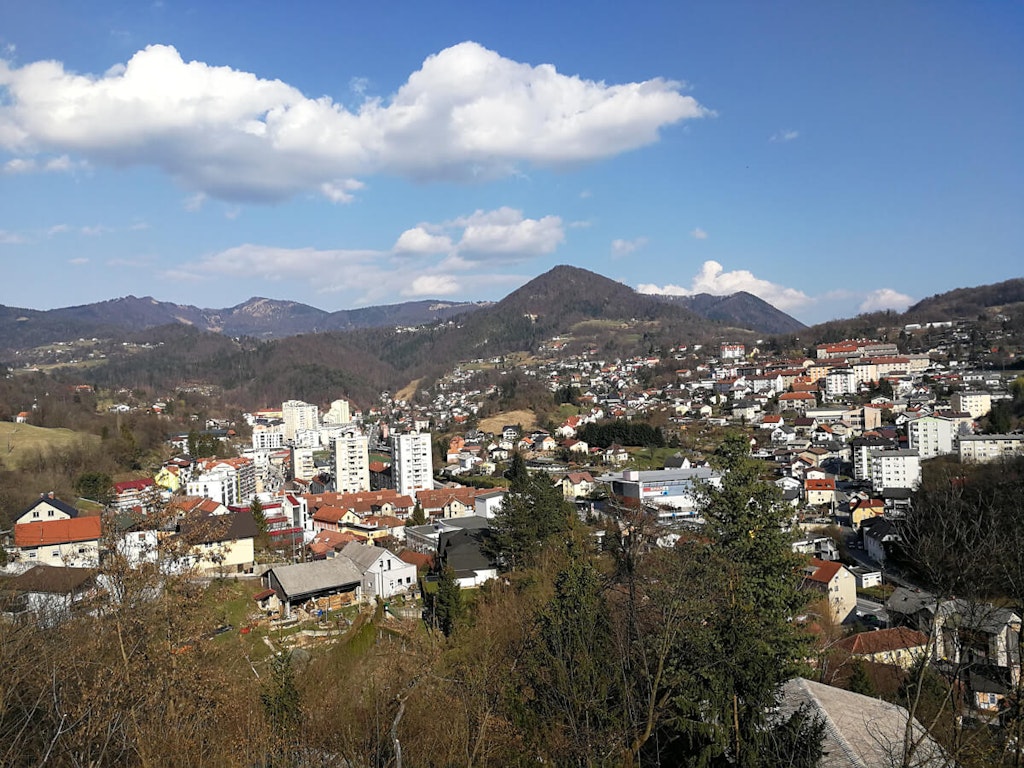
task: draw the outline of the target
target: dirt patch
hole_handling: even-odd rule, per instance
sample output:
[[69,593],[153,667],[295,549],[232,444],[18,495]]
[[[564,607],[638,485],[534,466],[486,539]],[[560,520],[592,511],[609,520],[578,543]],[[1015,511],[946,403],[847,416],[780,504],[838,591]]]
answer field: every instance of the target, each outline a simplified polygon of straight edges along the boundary
[[537,428],[536,414],[529,410],[515,410],[494,415],[479,422],[479,429],[484,432],[499,433],[504,426],[519,424],[528,432]]

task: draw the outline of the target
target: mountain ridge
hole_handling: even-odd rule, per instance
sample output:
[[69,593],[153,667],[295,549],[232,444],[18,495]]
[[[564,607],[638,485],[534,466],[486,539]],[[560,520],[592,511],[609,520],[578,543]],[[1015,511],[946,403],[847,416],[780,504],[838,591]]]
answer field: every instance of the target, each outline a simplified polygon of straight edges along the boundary
[[[498,302],[428,299],[329,312],[297,301],[256,296],[227,308],[202,308],[192,305],[161,301],[153,297],[131,295],[97,302],[45,310],[0,306],[0,349],[9,351],[85,337],[106,337],[174,323],[231,336],[246,336],[266,340],[302,334],[384,327],[417,326],[451,319],[493,306]],[[605,286],[597,291],[608,300],[613,293],[617,304],[648,307],[647,301],[682,307],[703,318],[762,333],[790,332],[804,328],[803,324],[755,296],[743,292],[721,297],[705,295],[678,297],[664,297],[638,293],[630,287],[578,267],[559,265],[508,295],[522,301],[522,288],[539,289],[534,281],[546,275],[579,283],[582,278],[574,270],[606,280],[616,288]],[[524,304],[526,313],[548,314],[551,302],[556,301],[554,289],[546,289],[546,304]],[[592,320],[600,315],[600,306],[586,306],[586,297],[576,309]],[[596,291],[592,285],[582,290]]]

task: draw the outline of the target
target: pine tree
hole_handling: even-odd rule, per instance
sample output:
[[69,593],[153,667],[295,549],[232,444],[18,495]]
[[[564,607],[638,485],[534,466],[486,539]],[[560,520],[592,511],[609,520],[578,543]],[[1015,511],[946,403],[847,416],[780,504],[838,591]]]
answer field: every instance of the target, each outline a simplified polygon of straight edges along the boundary
[[461,618],[464,612],[461,590],[453,570],[446,566],[441,569],[436,592],[433,598],[433,613],[436,624],[446,637],[451,635],[457,623]]
[[417,500],[409,520],[410,525],[414,526],[418,526],[426,524],[426,516],[422,507],[421,503]]

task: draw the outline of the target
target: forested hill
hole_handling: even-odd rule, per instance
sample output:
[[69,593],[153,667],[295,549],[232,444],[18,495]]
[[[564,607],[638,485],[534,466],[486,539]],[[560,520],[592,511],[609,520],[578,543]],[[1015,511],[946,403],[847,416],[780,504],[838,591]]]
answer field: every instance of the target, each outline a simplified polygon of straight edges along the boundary
[[991,308],[999,308],[1015,304],[1024,303],[1024,278],[1016,278],[998,283],[970,288],[961,288],[927,298],[913,305],[906,311],[905,316],[914,321],[938,321],[962,318],[974,318]]

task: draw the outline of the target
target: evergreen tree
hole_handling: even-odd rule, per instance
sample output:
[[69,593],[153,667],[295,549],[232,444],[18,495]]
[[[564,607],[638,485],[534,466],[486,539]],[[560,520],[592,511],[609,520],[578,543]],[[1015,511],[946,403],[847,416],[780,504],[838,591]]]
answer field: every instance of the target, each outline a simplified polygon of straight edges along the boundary
[[521,471],[517,468],[514,456],[511,471],[516,470],[510,477],[511,481],[509,491],[496,513],[492,524],[491,553],[498,557],[508,569],[514,569],[529,564],[542,543],[557,534],[565,532],[571,527],[572,507],[545,473],[528,474],[523,463]]
[[457,623],[461,619],[464,612],[464,606],[462,600],[461,589],[455,577],[454,571],[449,566],[444,566],[440,572],[440,577],[437,583],[437,590],[433,598],[433,614],[436,625],[446,637],[451,635]]
[[418,499],[409,518],[409,524],[413,526],[418,526],[426,524],[426,516],[421,504]]
[[857,660],[853,665],[847,688],[852,692],[870,696],[877,696],[877,692],[867,672],[866,666],[863,661]]

